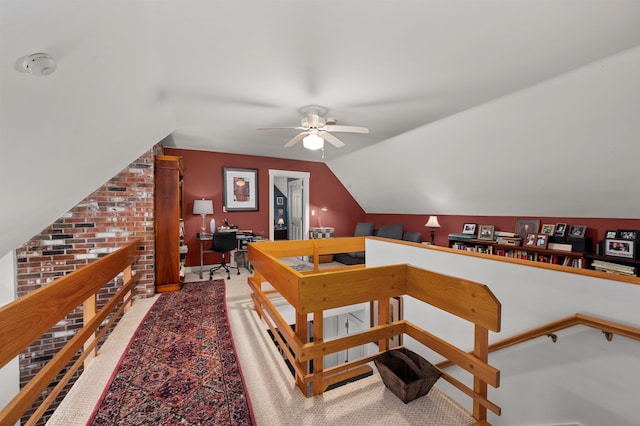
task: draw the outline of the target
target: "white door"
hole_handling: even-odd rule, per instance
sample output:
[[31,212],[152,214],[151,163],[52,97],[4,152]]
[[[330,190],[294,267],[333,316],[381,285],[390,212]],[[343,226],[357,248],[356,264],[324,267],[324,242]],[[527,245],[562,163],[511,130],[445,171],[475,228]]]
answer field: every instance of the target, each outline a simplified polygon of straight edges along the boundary
[[303,179],[297,179],[288,182],[288,209],[289,213],[288,234],[288,238],[291,240],[300,240],[304,239],[304,218],[305,216],[303,194],[304,196]]

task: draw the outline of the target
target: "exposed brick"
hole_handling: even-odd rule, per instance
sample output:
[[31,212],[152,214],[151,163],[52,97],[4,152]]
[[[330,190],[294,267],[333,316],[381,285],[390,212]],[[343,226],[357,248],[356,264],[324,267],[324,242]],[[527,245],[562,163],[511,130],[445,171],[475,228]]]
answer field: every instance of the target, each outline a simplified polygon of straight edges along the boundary
[[[155,293],[154,246],[154,156],[163,152],[159,143],[127,167],[30,240],[16,250],[17,294],[23,296],[102,257],[137,238],[142,240],[139,259],[133,267],[139,279],[133,294],[138,298],[150,297]],[[82,307],[78,307],[63,320],[46,333],[19,356],[21,387],[39,372],[46,360],[51,359],[83,325]],[[121,274],[103,288],[97,295],[98,307],[102,306],[123,286],[123,279]],[[49,411],[38,424],[44,424],[67,392],[63,390]],[[23,418],[23,423],[36,408],[32,407]],[[64,389],[69,390],[76,379],[72,379]],[[51,390],[45,390],[39,400],[40,402]]]

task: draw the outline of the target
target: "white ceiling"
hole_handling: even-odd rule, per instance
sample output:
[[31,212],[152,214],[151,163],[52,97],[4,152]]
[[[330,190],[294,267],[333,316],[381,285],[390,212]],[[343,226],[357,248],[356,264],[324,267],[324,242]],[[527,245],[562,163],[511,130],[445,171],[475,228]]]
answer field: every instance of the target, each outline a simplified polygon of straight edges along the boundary
[[307,151],[300,146],[280,149],[296,131],[256,132],[257,127],[299,125],[299,107],[315,105],[326,107],[339,124],[369,126],[370,135],[339,134],[348,145],[340,149],[329,147],[324,152],[327,161],[545,80],[640,44],[640,1],[539,0],[531,1],[406,1],[337,1],[169,1],[149,3],[148,10],[153,24],[152,45],[163,80],[162,91],[174,109],[177,123],[173,137],[179,147],[314,160],[321,160],[321,154]]
[[[0,0],[0,115],[2,226],[3,244],[1,254],[25,241],[168,134],[176,147],[328,162],[350,157],[356,151],[390,140],[411,131],[539,84],[640,45],[640,0],[216,0],[97,0],[81,2],[73,0]],[[338,124],[370,127],[370,134],[337,134],[347,145],[339,149],[328,146],[324,153],[307,151],[299,144],[287,150],[281,146],[294,135],[294,131],[256,131],[258,127],[298,125],[300,107],[320,104]],[[24,56],[43,50],[58,59],[58,69],[52,76],[36,78],[19,71]],[[357,178],[358,169],[335,166],[334,170],[345,185]],[[387,211],[368,198],[358,200],[369,212]],[[427,206],[420,212],[448,209]],[[396,211],[408,212],[412,209],[395,206]]]

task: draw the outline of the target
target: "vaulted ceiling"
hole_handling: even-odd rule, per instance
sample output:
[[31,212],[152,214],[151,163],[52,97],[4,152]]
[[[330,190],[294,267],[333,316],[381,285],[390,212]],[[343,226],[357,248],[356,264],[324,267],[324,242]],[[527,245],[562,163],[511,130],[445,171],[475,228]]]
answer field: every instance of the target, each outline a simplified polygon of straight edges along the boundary
[[[549,191],[561,204],[562,193],[548,188],[564,174],[554,169],[552,181],[532,166],[530,174],[542,179],[524,198],[508,201],[509,208],[490,209],[501,197],[470,197],[482,188],[479,177],[492,170],[482,162],[482,170],[460,179],[460,169],[467,171],[473,162],[463,163],[472,154],[513,164],[527,152],[530,159],[552,155],[560,133],[564,141],[569,135],[558,127],[585,125],[569,112],[589,100],[576,97],[559,114],[549,114],[556,102],[548,93],[581,93],[568,90],[577,77],[585,94],[593,83],[602,97],[609,78],[618,97],[610,99],[615,115],[638,108],[638,78],[625,77],[638,68],[640,39],[640,0],[451,0],[279,0],[170,0],[142,1],[0,0],[0,136],[2,159],[1,184],[1,255],[25,241],[165,136],[175,147],[327,162],[368,212],[518,214],[531,202],[549,200],[536,192]],[[257,131],[258,127],[298,126],[302,106],[319,105],[339,124],[369,126],[370,134],[337,134],[347,146],[316,151],[282,147],[296,133],[291,130]],[[617,132],[615,140],[601,140],[622,164],[638,152],[638,126],[623,116],[628,132]],[[512,114],[534,128],[552,128],[539,152],[525,127],[515,141],[516,129],[507,129],[495,146],[496,135],[474,125],[479,121],[498,130]],[[388,183],[391,193],[411,178],[416,184],[411,193],[431,182],[433,191],[416,202],[403,202],[403,192],[383,201],[379,191],[364,188],[374,177]],[[33,77],[21,68],[25,56],[45,51],[57,59],[57,71],[47,77]],[[581,165],[593,165],[601,153],[572,139],[566,147],[585,159],[564,161],[567,176],[583,173]],[[586,204],[577,209],[563,208],[539,213],[635,217],[632,204],[619,211],[601,211]],[[616,193],[612,203],[630,193],[625,186],[638,175],[623,166],[622,191],[612,191],[609,184],[603,185],[602,193]],[[462,167],[441,167],[454,156],[462,162]],[[590,123],[603,112],[594,110],[582,113]],[[486,179],[496,185],[512,178],[496,175]],[[455,195],[465,194],[470,203],[449,202]],[[607,67],[610,59],[622,56],[630,60]],[[609,131],[612,121],[602,129],[588,129],[587,133]],[[441,133],[448,122],[458,129]],[[464,126],[467,133],[452,135]],[[580,181],[569,177],[568,186]]]

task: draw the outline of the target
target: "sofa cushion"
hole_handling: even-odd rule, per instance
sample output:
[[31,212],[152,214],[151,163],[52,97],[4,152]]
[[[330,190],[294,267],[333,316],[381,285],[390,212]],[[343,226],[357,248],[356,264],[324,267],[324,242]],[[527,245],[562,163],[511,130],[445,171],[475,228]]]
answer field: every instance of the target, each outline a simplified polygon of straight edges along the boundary
[[334,254],[334,261],[337,262],[347,265],[363,264],[364,262],[364,252],[362,252],[362,258],[357,258],[351,255],[350,253],[346,253]]
[[354,236],[370,236],[374,235],[374,228],[375,224],[371,222],[358,222],[355,229]]
[[396,224],[392,225],[386,225],[382,226],[378,229],[377,236],[380,237],[396,239],[401,240],[403,236],[403,224]]
[[408,241],[420,243],[421,241],[421,233],[419,232],[405,232],[402,238],[404,241]]

